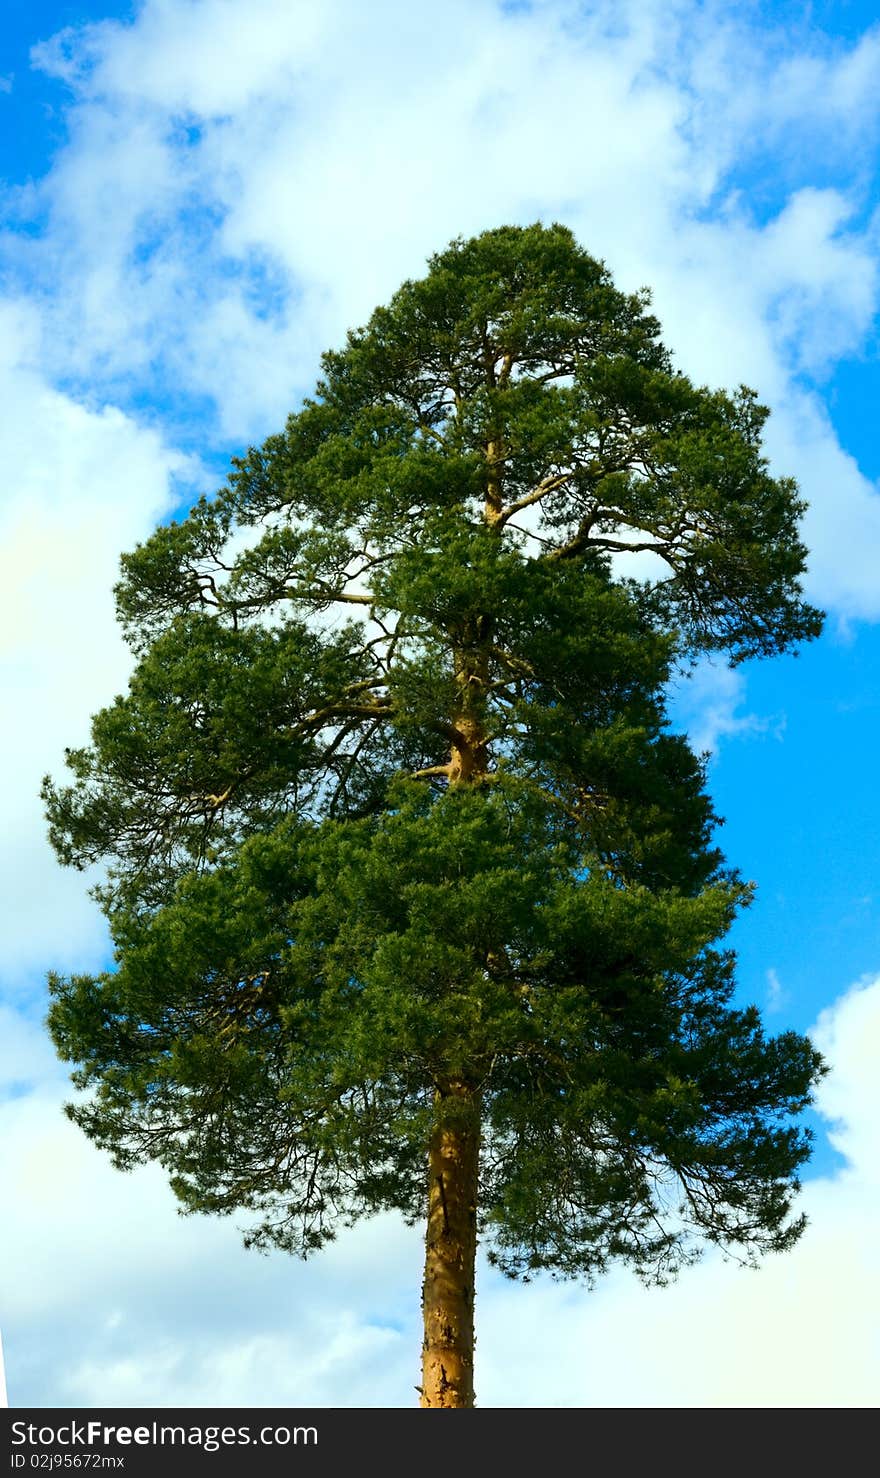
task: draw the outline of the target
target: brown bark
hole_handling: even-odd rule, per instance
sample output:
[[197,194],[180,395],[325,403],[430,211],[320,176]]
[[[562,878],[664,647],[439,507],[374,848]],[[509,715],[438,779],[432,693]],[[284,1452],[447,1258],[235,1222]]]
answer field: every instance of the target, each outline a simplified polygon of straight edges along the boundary
[[[465,1082],[438,1079],[435,1084],[434,1119],[428,1150],[428,1207],[422,1304],[424,1324],[421,1407],[462,1408],[474,1406],[474,1306],[481,1106],[479,1090]],[[488,747],[481,709],[489,669],[486,645],[475,628],[473,639],[455,647],[454,659],[460,709],[455,715],[447,775],[450,787],[477,783],[488,771]]]
[[474,783],[487,770],[487,755],[486,740],[479,720],[468,714],[463,714],[456,719],[456,729],[460,737],[452,745],[448,772],[450,785]]
[[464,1408],[474,1405],[474,1294],[477,1235],[477,1193],[480,1126],[479,1093],[462,1083],[450,1083],[438,1088],[435,1095],[435,1120],[428,1153],[428,1212],[423,1293],[424,1334],[421,1397],[421,1407]]

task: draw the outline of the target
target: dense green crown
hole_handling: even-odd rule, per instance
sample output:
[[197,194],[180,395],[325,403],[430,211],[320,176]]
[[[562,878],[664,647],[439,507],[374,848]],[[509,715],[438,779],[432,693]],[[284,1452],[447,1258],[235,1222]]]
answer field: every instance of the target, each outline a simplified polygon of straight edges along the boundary
[[788,1117],[806,1104],[819,1063],[810,1043],[791,1033],[768,1042],[755,1012],[732,1009],[732,957],[715,947],[749,891],[720,863],[701,763],[666,724],[663,695],[673,661],[705,649],[734,659],[783,650],[818,632],[820,616],[803,602],[795,486],[769,476],[759,439],[766,413],[751,393],[707,392],[673,370],[643,296],[624,296],[562,226],[499,229],[453,245],[323,363],[324,379],[283,433],[237,462],[228,486],[125,558],[117,601],[139,660],[127,694],[95,718],[91,746],[69,754],[73,784],[45,790],[54,843],[65,863],[110,865],[101,895],[117,945],[117,968],[96,979],[55,980],[51,1024],[59,1048],[97,1091],[72,1113],[118,1160],[161,1159],[189,1209],[258,1211],[256,1237],[308,1251],[344,1220],[384,1207],[423,1213],[425,1148],[437,1089],[464,1082],[483,1102],[482,1225],[503,1267],[589,1274],[614,1255],[661,1276],[688,1250],[688,1228],[744,1248],[785,1245],[799,1229],[788,1217],[794,1172],[808,1145]]

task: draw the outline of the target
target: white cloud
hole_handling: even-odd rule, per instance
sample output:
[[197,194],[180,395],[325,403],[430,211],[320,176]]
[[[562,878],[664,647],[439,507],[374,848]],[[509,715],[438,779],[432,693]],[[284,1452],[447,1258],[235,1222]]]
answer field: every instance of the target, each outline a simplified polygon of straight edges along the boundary
[[326,48],[333,40],[333,8],[308,0],[293,7],[285,0],[249,0],[246,25],[239,0],[148,0],[134,26],[110,20],[78,28],[69,27],[32,49],[34,64],[93,95],[132,99],[175,111],[215,117],[236,111],[292,83],[301,69],[315,59],[316,47]]
[[854,458],[842,450],[830,426],[827,413],[815,396],[794,393],[768,424],[766,443],[776,468],[794,474],[809,505],[803,523],[803,537],[809,551],[807,585],[812,598],[838,618],[873,620],[880,618],[880,581],[876,578],[880,556],[880,496],[875,485],[861,473]]
[[[4,1226],[0,1289],[10,1399],[14,1404],[263,1405],[404,1404],[417,1376],[418,1344],[410,1327],[417,1305],[420,1251],[419,1236],[390,1217],[365,1224],[306,1264],[276,1254],[268,1258],[245,1252],[231,1222],[180,1217],[163,1177],[154,1166],[123,1177],[61,1116],[58,1090],[0,1101],[0,1170],[16,1220]],[[59,1216],[63,1217],[63,1244],[59,1242]]]
[[847,994],[821,1013],[813,1035],[819,1049],[836,1068],[822,1083],[820,1090],[820,1109],[833,1126],[830,1135],[833,1144],[848,1161],[860,1179],[868,1180],[880,1189],[880,1159],[877,1154],[876,1128],[880,1111],[878,1098],[877,1049],[880,1042],[880,981],[867,976]]
[[765,976],[767,988],[766,993],[766,1010],[768,1014],[775,1014],[782,1011],[789,998],[789,994],[780,980],[777,970],[772,967],[765,971]]
[[[421,1233],[387,1216],[359,1226],[306,1265],[280,1255],[261,1258],[241,1249],[231,1223],[179,1217],[155,1167],[124,1176],[114,1172],[59,1112],[57,1090],[47,1084],[28,1096],[0,1103],[0,1174],[17,1214],[5,1228],[0,1283],[10,1400],[17,1405],[324,1405],[405,1406],[414,1404],[419,1359],[418,1302]],[[875,1236],[880,1202],[875,1137],[880,1098],[875,1067],[880,1045],[880,979],[863,981],[823,1013],[814,1035],[833,1068],[820,1087],[818,1105],[846,1162],[840,1172],[807,1181],[801,1198],[811,1224],[796,1248],[748,1272],[711,1255],[666,1290],[645,1290],[624,1274],[614,1273],[593,1292],[544,1281],[517,1287],[482,1268],[478,1298],[478,1397],[485,1406],[872,1406],[880,1380],[876,1327],[880,1302]],[[59,1255],[58,1210],[63,1207],[63,1257]]]
[[830,362],[856,350],[869,332],[877,304],[878,264],[874,232],[852,227],[854,207],[838,190],[804,188],[791,193],[782,208],[763,225],[755,219],[753,203],[743,193],[731,194],[713,220],[683,222],[676,237],[661,237],[654,282],[656,306],[682,364],[698,379],[725,385],[756,383],[773,406],[788,392],[792,370],[824,370]]
[[785,716],[779,713],[767,715],[739,711],[746,700],[747,680],[741,669],[731,669],[715,659],[702,659],[692,668],[677,674],[670,686],[670,712],[674,726],[687,733],[691,747],[698,753],[715,753],[723,739],[770,733],[779,738],[784,728]]
[[850,137],[855,130],[855,120],[860,117],[862,130],[876,122],[878,113],[877,83],[880,78],[880,28],[874,23],[849,51],[835,56],[829,51],[787,56],[777,69],[773,106],[780,123],[812,116],[818,132],[833,127],[844,127]]
[[10,1004],[0,1003],[0,1039],[2,1046],[0,1053],[0,1100],[32,1092],[39,1086],[53,1085],[60,1088],[65,1078],[65,1070],[57,1059],[43,1023]]
[[85,741],[89,714],[123,688],[131,660],[115,630],[112,595],[120,551],[146,535],[172,502],[171,479],[190,470],[187,460],[164,445],[159,433],[141,427],[112,405],[89,409],[49,386],[35,367],[39,327],[34,310],[22,303],[0,302],[0,459],[7,475],[0,511],[0,601],[0,673],[7,716],[0,739],[0,770],[13,780],[4,791],[4,841],[0,873],[5,918],[2,974],[9,980],[62,961],[68,967],[96,957],[106,944],[96,909],[85,900],[82,878],[60,871],[46,841],[38,794],[43,773],[61,771],[63,746]]

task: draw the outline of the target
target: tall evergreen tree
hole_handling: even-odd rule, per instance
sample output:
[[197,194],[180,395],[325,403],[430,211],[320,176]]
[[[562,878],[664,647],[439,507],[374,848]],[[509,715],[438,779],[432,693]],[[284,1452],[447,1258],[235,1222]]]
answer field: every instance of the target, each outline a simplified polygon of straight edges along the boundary
[[99,893],[116,945],[115,967],[100,976],[52,980],[51,1033],[86,1094],[68,1112],[120,1167],[157,1159],[189,1212],[250,1212],[247,1240],[308,1255],[356,1218],[389,1208],[425,1225],[423,1406],[473,1404],[474,1272],[478,1233],[493,1261],[513,1277],[543,1271],[590,1280],[616,1258],[661,1281],[709,1239],[747,1258],[792,1244],[802,1226],[791,1205],[810,1136],[795,1121],[822,1064],[808,1040],[790,1031],[768,1039],[755,1008],[733,1005],[733,956],[719,943],[750,892],[717,851],[702,762],[668,726],[663,695],[673,665],[703,651],[741,659],[781,652],[817,634],[821,616],[801,598],[800,502],[792,481],[771,477],[760,443],[766,412],[747,389],[732,395],[700,388],[674,369],[644,295],[624,295],[564,227],[533,225],[455,242],[324,361],[316,393],[277,435],[236,462],[227,486],[124,558],[117,606],[138,659],[128,692],[94,718],[90,747],[67,753],[73,782],[44,788],[53,841],[65,864],[108,864]]

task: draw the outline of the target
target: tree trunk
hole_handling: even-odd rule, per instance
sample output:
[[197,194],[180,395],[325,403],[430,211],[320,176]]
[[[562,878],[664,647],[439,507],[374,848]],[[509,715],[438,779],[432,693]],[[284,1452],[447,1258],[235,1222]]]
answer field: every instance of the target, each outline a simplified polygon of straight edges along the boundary
[[477,1188],[480,1128],[479,1094],[464,1084],[450,1083],[438,1089],[435,1096],[435,1120],[428,1153],[429,1187],[423,1298],[424,1334],[421,1397],[421,1407],[472,1407],[474,1403],[474,1294],[477,1235]]
[[[424,1324],[421,1407],[467,1408],[474,1406],[474,1304],[481,1105],[479,1091],[466,1082],[446,1080],[436,1083],[433,1124],[428,1149],[428,1204],[425,1261],[422,1301]],[[449,788],[475,784],[486,774],[488,765],[487,741],[480,711],[488,670],[486,650],[454,646],[454,671],[460,694],[460,708],[454,719],[455,735],[447,771]]]

